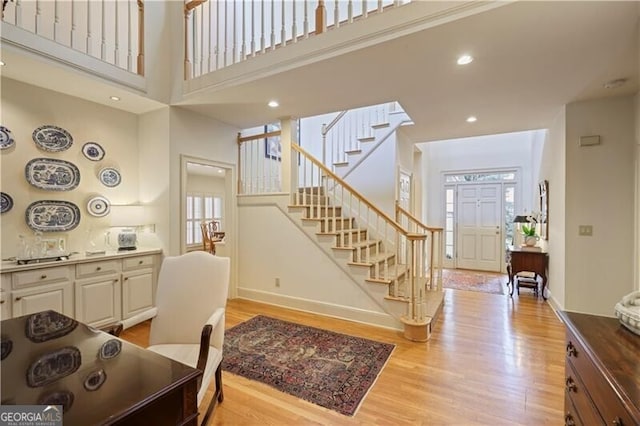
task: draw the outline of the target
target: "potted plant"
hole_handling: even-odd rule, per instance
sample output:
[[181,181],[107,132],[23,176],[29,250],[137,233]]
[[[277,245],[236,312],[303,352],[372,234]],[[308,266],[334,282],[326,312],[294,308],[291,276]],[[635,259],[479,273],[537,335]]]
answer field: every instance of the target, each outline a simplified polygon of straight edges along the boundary
[[529,224],[522,225],[521,229],[524,236],[525,245],[530,246],[535,246],[539,238],[536,234],[536,219],[532,216],[528,216]]

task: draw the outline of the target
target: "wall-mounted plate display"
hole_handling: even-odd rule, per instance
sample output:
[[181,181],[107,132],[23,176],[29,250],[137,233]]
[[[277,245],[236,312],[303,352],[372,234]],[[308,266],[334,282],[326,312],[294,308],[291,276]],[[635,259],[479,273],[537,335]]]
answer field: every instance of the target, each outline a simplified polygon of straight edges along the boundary
[[12,208],[14,203],[12,198],[9,194],[2,192],[0,192],[0,213],[4,213],[10,211]]
[[44,125],[39,127],[33,131],[32,137],[37,146],[42,149],[49,152],[58,152],[67,150],[73,144],[73,139],[70,133],[64,129],[53,125]]
[[102,217],[107,215],[110,211],[110,203],[105,197],[97,196],[90,199],[87,204],[87,209],[90,214],[95,217]]
[[46,200],[42,200],[31,203],[27,208],[25,214],[26,223],[33,231],[50,232],[68,231],[77,227],[80,221],[80,210],[75,204],[66,201]]
[[75,165],[67,161],[57,159],[43,158],[35,158],[28,162],[25,168],[25,176],[27,181],[32,185],[40,189],[58,191],[68,191],[77,187],[80,182],[80,171]]
[[9,148],[14,145],[15,141],[13,137],[12,132],[7,128],[3,126],[0,126],[0,149],[5,149]]
[[103,159],[105,155],[105,151],[98,143],[94,142],[87,142],[82,146],[82,151],[86,158],[93,161],[99,161]]
[[114,187],[118,186],[121,182],[121,176],[118,170],[109,167],[107,168],[103,168],[99,173],[99,179],[102,184],[108,187]]

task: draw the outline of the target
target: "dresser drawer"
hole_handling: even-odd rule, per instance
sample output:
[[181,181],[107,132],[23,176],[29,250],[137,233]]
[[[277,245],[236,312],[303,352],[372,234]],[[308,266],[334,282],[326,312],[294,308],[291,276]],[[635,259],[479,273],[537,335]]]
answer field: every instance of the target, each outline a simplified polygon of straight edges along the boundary
[[103,261],[95,262],[76,264],[76,278],[83,278],[97,276],[101,275],[119,273],[121,270],[121,264],[119,260],[107,260]]
[[15,289],[37,285],[56,283],[54,282],[68,281],[72,279],[72,268],[66,266],[38,269],[19,272],[14,272],[12,275],[12,280],[13,288]]
[[573,403],[569,394],[570,393],[565,392],[565,401],[564,426],[583,426],[583,423],[579,417],[578,412]]
[[567,359],[565,365],[565,394],[569,397],[579,416],[581,423],[587,425],[598,425],[603,424],[603,421],[580,377],[576,371],[573,368],[569,359]]
[[615,391],[607,380],[603,373],[599,371],[577,338],[569,331],[567,331],[567,361],[579,375],[584,386],[588,391],[593,403],[597,408],[606,425],[636,426],[631,416],[627,411]]
[[126,271],[134,270],[144,268],[149,268],[153,267],[154,261],[153,256],[140,256],[136,257],[127,258],[123,259],[123,270]]

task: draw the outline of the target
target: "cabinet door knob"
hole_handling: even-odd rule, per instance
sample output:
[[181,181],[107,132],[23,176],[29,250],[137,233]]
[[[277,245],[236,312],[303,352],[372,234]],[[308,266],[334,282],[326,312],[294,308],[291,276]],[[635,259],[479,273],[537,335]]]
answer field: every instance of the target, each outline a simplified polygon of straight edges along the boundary
[[48,278],[47,277],[47,276],[48,275],[44,274],[39,278],[44,279]]
[[98,271],[100,271],[102,269],[99,265],[96,269]]
[[567,413],[564,418],[565,422],[565,426],[575,426],[575,421],[570,413]]
[[566,353],[568,357],[572,357],[570,356],[576,357],[577,355],[577,351],[575,347],[572,343],[571,341],[567,344],[566,349]]
[[139,260],[138,264],[143,264],[143,260]]
[[16,296],[15,301],[19,301],[23,298],[21,297],[17,297]]
[[118,279],[114,279],[114,283],[117,283],[119,280]]
[[124,279],[125,281],[129,279],[130,278],[126,277]]
[[567,392],[575,392],[577,391],[577,387],[573,378],[569,376],[569,377],[566,378],[565,383],[565,388]]
[[615,417],[612,422],[612,425],[617,426],[623,426],[623,422],[621,418],[619,417]]
[[4,304],[5,302],[6,301],[2,300],[1,299],[0,304]]

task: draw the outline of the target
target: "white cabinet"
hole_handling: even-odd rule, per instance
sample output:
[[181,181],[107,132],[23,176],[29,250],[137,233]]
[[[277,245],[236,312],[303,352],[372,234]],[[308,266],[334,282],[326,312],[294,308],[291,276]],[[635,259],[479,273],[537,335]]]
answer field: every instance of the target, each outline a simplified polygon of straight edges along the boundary
[[12,317],[11,312],[11,305],[9,302],[9,296],[11,288],[11,274],[1,274],[0,299],[0,320],[8,319]]
[[111,275],[102,277],[79,280],[75,281],[75,318],[80,321],[93,326],[97,327],[116,322],[121,318],[121,306],[120,306],[121,294],[120,275]]
[[73,296],[73,290],[71,281],[64,281],[53,284],[32,287],[18,290],[14,290],[11,294],[12,301],[11,305],[13,318],[46,310],[54,310],[62,313],[70,317],[74,317]]
[[122,297],[122,315],[125,320],[152,307],[154,299],[154,258],[151,256],[140,256],[123,259]]

